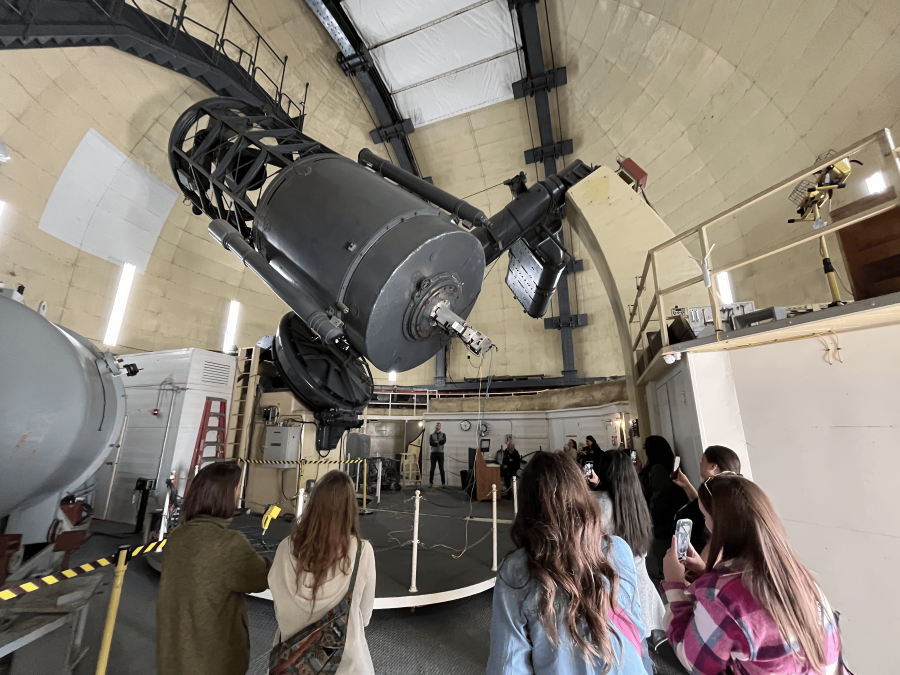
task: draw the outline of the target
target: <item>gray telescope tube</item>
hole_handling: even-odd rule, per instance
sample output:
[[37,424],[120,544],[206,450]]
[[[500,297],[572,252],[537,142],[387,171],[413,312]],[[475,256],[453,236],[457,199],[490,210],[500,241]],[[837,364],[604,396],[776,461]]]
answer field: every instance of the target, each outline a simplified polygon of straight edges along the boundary
[[331,343],[344,334],[342,321],[329,317],[316,301],[301,289],[293,285],[267,262],[264,257],[251,247],[231,224],[222,219],[215,219],[210,222],[208,230],[214,239],[231,251],[269,287],[326,343]]
[[489,221],[483,212],[467,202],[396,166],[376,155],[370,149],[362,149],[357,157],[359,163],[372,169],[378,173],[451,214],[478,226],[487,226]]

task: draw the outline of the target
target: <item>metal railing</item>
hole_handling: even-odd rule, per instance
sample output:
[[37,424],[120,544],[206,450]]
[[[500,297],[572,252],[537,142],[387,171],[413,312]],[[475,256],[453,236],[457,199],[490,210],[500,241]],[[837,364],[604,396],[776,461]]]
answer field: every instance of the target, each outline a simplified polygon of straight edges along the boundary
[[[646,329],[656,312],[663,349],[669,345],[665,297],[703,281],[707,287],[716,332],[721,332],[720,304],[717,289],[716,275],[738,269],[876,216],[900,205],[900,149],[895,148],[889,129],[882,129],[762,191],[742,202],[650,249],[638,281],[634,303],[630,306],[629,327],[634,324],[636,315],[642,317],[632,348],[632,359],[634,363]],[[847,158],[876,142],[885,161],[882,170],[885,176],[886,190],[893,187],[894,198],[884,200],[860,212],[827,224],[819,229],[798,234],[788,241],[718,268],[713,266],[710,259],[711,248],[708,233],[710,227],[736,214],[768,197],[789,187],[843,158]],[[661,252],[695,235],[699,238],[700,260],[707,260],[707,268],[699,274],[664,288],[660,287],[658,259]],[[652,296],[645,313],[641,305],[641,297],[647,288],[648,274],[652,274]]]
[[[287,56],[280,56],[237,6],[234,0],[229,0],[221,31],[217,31],[187,16],[187,0],[177,7],[162,0],[119,0],[137,9],[161,40],[173,46],[179,35],[185,35],[206,44],[211,51],[199,50],[205,60],[214,66],[218,66],[221,58],[226,58],[243,72],[244,85],[255,85],[264,91],[289,119],[296,119],[300,127],[305,111],[307,83],[303,101],[298,103],[284,92]],[[225,35],[233,26],[235,16],[242,23],[241,27],[247,39],[244,47]],[[279,71],[273,78],[260,64],[260,57],[267,57]],[[111,15],[95,1],[91,1],[106,14]],[[159,23],[166,27],[160,28]]]
[[412,410],[412,416],[417,416],[429,411],[431,398],[436,398],[438,392],[434,390],[397,389],[375,388],[373,395],[367,406],[369,415],[385,412],[390,416],[393,409]]

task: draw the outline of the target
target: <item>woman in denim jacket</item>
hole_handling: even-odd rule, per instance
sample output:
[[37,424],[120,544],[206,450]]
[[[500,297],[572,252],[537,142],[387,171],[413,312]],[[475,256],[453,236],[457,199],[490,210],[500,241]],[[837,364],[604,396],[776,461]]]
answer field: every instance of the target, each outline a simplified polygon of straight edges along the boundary
[[599,505],[588,489],[581,468],[565,454],[544,452],[536,454],[523,473],[520,490],[520,509],[512,526],[511,537],[517,548],[500,566],[494,593],[488,675],[649,675],[652,671],[646,645],[633,554],[623,539],[603,535]]

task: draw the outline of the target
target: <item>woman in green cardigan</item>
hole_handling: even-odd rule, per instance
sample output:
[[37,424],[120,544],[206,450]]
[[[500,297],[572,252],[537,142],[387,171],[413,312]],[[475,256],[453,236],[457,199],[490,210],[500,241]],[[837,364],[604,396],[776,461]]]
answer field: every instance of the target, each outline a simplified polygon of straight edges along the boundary
[[250,647],[245,593],[266,591],[270,560],[258,555],[242,533],[228,528],[234,511],[241,470],[235,463],[223,462],[209,465],[200,471],[190,486],[184,502],[180,524],[169,536],[163,555],[163,568],[157,608],[157,658],[159,675],[244,675],[249,667]]

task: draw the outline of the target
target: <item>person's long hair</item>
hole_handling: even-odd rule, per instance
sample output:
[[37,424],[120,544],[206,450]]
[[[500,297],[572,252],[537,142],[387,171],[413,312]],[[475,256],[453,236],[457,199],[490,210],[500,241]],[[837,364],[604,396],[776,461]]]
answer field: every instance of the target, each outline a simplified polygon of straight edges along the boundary
[[199,516],[207,516],[219,518],[231,518],[234,514],[236,502],[235,492],[240,480],[242,471],[239,465],[233,462],[217,462],[206,466],[200,470],[191,482],[186,492],[181,513],[181,522],[187,522]]
[[706,460],[711,464],[715,464],[721,472],[729,471],[737,474],[741,474],[741,464],[739,456],[731,449],[725,446],[717,445],[713,445],[706,448],[703,454]]
[[[599,446],[595,439],[591,434],[586,437],[586,448],[589,447],[591,452],[595,452],[600,450]],[[591,445],[587,446],[587,441],[591,441]]]
[[359,535],[359,512],[353,483],[347,474],[334,470],[325,474],[316,484],[299,522],[294,528],[291,535],[291,551],[297,562],[297,579],[298,593],[301,589],[301,577],[305,572],[312,576],[311,595],[314,606],[316,592],[329,578],[332,572],[338,569],[342,574],[348,574],[352,568],[349,552],[351,539]]
[[820,624],[821,594],[810,572],[801,562],[790,546],[782,524],[767,496],[755,483],[738,475],[720,474],[705,482],[699,490],[699,500],[712,519],[713,526],[706,571],[712,571],[717,560],[734,560],[736,571],[741,571],[743,583],[766,613],[772,618],[786,644],[797,643],[800,649],[794,655],[815,672],[822,672],[826,664],[824,627]]
[[675,456],[667,440],[663,436],[650,435],[644,441],[644,450],[647,458],[647,462],[641,473],[647,473],[655,465],[661,465],[671,474],[674,470],[674,466]]
[[638,476],[629,454],[621,450],[608,450],[602,454],[599,465],[595,470],[599,479],[598,488],[608,493],[612,504],[612,534],[621,537],[630,546],[635,556],[643,556],[648,552],[652,537],[652,522],[647,502],[643,494]]
[[[607,673],[615,658],[608,621],[617,604],[619,576],[608,560],[602,549],[604,538],[608,547],[611,543],[602,530],[599,504],[588,489],[582,470],[574,460],[562,453],[538,452],[526,466],[520,484],[519,510],[511,528],[511,538],[516,547],[526,550],[528,571],[541,585],[539,609],[544,629],[552,644],[557,645],[559,640],[558,621],[562,620],[569,634],[588,662],[601,657],[606,664],[603,672]],[[554,607],[554,600],[560,591],[567,600],[565,616],[557,617]],[[578,630],[583,620],[584,630]]]

